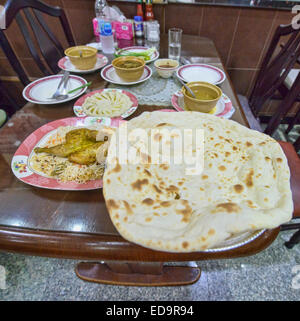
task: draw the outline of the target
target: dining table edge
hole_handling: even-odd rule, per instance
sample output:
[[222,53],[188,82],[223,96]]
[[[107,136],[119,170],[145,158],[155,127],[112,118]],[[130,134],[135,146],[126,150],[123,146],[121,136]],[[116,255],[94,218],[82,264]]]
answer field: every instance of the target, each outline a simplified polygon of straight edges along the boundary
[[124,261],[129,262],[173,262],[196,261],[234,258],[253,255],[257,254],[269,246],[277,237],[280,231],[280,227],[265,231],[253,241],[239,247],[229,250],[224,251],[208,252],[204,251],[200,252],[176,253],[172,252],[166,252],[153,250],[137,245],[126,240],[122,236],[114,235],[106,235],[78,232],[51,231],[17,227],[11,227],[0,225],[0,247],[1,251],[36,256],[68,259],[81,260]]

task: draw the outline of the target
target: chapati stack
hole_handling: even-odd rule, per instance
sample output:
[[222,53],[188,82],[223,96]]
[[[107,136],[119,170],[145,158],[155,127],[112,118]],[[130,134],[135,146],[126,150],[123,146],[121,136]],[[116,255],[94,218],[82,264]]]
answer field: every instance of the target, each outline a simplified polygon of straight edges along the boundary
[[[164,112],[147,112],[121,125],[111,138],[107,159],[103,190],[106,203],[111,219],[116,228],[125,239],[151,249],[172,252],[186,252],[201,251],[212,248],[232,237],[243,232],[274,228],[290,220],[292,216],[293,206],[290,184],[290,173],[286,158],[279,144],[269,136],[247,128],[233,121],[197,112],[168,113]],[[203,155],[203,171],[194,170],[192,164],[176,161],[183,152],[183,159],[189,150],[194,155]],[[179,141],[189,130],[195,132],[203,130],[204,145],[193,136],[186,147],[180,148]],[[151,146],[156,146],[154,154]],[[166,162],[170,153],[170,162]]]

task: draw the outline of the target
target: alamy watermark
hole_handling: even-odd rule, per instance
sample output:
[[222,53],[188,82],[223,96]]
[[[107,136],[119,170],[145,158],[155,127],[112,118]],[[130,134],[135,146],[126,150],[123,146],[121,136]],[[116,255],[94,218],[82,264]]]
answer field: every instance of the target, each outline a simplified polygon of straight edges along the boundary
[[6,285],[6,270],[4,266],[0,265],[0,290],[5,290],[7,288]]
[[127,123],[123,123],[119,128],[118,133],[111,138],[116,141],[110,143],[110,152],[111,156],[110,161],[119,163],[120,165],[131,164],[150,164],[173,165],[184,165],[186,175],[200,175],[204,167],[204,129],[193,129],[187,128],[183,129],[169,128],[162,123],[162,127],[158,127],[147,130],[143,128],[138,128],[128,131]]
[[293,29],[298,30],[300,27],[300,5],[297,5],[293,6],[292,10],[292,14],[296,15],[293,17],[291,22]]

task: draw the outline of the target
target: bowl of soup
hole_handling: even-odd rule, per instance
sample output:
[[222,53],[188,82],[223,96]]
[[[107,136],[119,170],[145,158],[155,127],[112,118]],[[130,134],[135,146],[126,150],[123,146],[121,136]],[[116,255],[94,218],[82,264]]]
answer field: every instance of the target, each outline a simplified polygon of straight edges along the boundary
[[131,56],[122,57],[119,57],[113,60],[112,64],[117,74],[123,81],[130,82],[138,81],[142,76],[144,71],[145,65],[145,60],[142,58]]
[[160,77],[165,78],[170,78],[177,69],[179,65],[179,63],[177,60],[169,59],[157,59],[154,64],[157,72]]
[[196,97],[195,99],[184,86],[181,90],[184,97],[184,102],[186,110],[208,113],[215,107],[222,95],[222,90],[218,86],[205,82],[190,82],[185,84],[192,90]]
[[83,70],[87,70],[92,69],[95,65],[97,61],[97,49],[92,47],[86,46],[75,46],[69,48],[65,50],[65,54],[70,60],[73,65],[78,69]]

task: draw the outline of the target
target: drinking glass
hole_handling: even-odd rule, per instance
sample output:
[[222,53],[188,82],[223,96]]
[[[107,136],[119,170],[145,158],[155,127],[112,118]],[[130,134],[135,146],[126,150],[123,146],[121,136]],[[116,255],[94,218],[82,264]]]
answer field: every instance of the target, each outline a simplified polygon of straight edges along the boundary
[[168,56],[170,59],[179,60],[181,53],[181,45],[182,29],[176,28],[170,28],[168,32],[168,41],[169,45],[168,48]]

